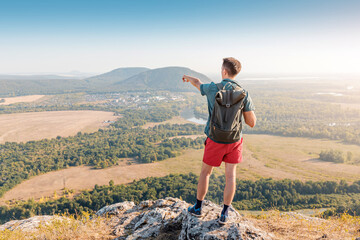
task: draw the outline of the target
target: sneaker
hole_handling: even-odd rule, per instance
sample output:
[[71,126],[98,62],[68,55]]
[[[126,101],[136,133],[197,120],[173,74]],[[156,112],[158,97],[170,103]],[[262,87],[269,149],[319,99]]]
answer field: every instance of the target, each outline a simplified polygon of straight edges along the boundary
[[224,225],[228,223],[228,216],[226,215],[221,214],[220,219],[219,217],[218,222],[222,225]]
[[201,207],[197,209],[195,208],[195,204],[194,206],[188,208],[188,212],[192,215],[197,217],[201,217],[202,215]]

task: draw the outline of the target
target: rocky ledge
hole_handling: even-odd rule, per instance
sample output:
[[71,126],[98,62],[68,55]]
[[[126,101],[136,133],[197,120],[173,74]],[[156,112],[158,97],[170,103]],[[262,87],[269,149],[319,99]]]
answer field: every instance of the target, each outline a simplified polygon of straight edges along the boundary
[[[244,240],[269,240],[275,237],[271,235],[254,226],[254,224],[240,215],[237,211],[232,208],[229,209],[229,213],[230,223],[221,226],[218,222],[218,216],[222,209],[220,206],[208,201],[203,201],[203,217],[199,218],[193,216],[187,212],[189,204],[179,199],[173,198],[166,198],[153,201],[151,200],[144,201],[137,205],[132,202],[123,202],[103,207],[95,214],[98,216],[107,217],[109,226],[113,229],[114,239],[119,240],[151,239],[164,240],[179,239],[183,240],[187,239],[216,240],[229,239]],[[5,228],[9,229],[22,228],[19,221],[12,221],[0,226],[0,230]],[[29,230],[30,223],[30,219],[20,221],[27,221],[26,230]]]
[[200,218],[195,217],[187,213],[188,203],[175,198],[167,198],[153,201],[152,200],[144,201],[137,205],[132,202],[123,202],[104,207],[97,212],[96,215],[103,216],[107,215],[111,217],[109,222],[112,224],[117,240],[148,239],[179,239],[183,240],[188,239],[206,239],[210,240],[230,239],[259,240],[274,239],[271,235],[255,227],[251,222],[246,220],[236,211],[231,207],[229,211],[229,217],[232,221],[225,225],[218,224],[218,216],[222,209],[220,206],[208,201],[204,201],[203,206],[203,210],[204,216]]

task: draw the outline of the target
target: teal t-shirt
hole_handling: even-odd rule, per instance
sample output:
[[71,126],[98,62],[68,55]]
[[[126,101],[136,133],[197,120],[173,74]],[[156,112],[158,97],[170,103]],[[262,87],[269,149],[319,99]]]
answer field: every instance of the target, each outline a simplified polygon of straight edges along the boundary
[[[207,122],[205,128],[204,132],[209,138],[209,131],[210,117],[212,113],[214,106],[215,98],[217,91],[218,93],[218,88],[214,82],[210,82],[212,83],[205,84],[201,84],[200,87],[201,94],[202,96],[206,95],[208,104],[208,110],[209,114]],[[245,90],[246,95],[244,101],[244,112],[250,111],[254,111],[255,107],[251,98],[248,92]],[[223,79],[221,83],[222,83],[226,90],[231,89],[231,88],[230,84],[235,86],[236,82],[236,81],[229,79]],[[225,84],[229,82],[231,83],[225,86]],[[242,133],[241,131],[241,135],[240,140],[242,137]]]

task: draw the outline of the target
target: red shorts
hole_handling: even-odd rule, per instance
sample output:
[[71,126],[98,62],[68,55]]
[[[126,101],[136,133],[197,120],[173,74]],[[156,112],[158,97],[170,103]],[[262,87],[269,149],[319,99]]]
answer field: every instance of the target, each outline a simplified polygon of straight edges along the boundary
[[205,142],[205,147],[203,159],[203,162],[211,166],[217,167],[221,165],[222,161],[234,164],[242,162],[242,153],[243,139],[242,137],[240,141],[234,143],[226,144],[217,143],[213,141],[209,138],[207,138]]

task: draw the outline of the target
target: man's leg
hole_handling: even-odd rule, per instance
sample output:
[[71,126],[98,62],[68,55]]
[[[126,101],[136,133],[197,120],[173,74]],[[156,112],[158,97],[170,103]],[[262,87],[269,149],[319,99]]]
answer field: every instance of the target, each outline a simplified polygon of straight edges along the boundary
[[202,201],[203,201],[206,195],[208,189],[209,179],[213,169],[213,166],[211,166],[203,162],[202,168],[199,179],[198,183],[197,192],[197,200]]
[[202,216],[202,210],[201,212],[202,202],[204,199],[208,189],[209,178],[211,174],[213,167],[203,162],[202,168],[199,179],[198,183],[197,194],[197,201],[195,205],[191,207],[188,208],[188,212],[189,212],[193,215],[198,217]]
[[225,171],[226,183],[224,191],[224,204],[228,206],[230,206],[234,196],[236,188],[236,168],[237,164],[225,163]]
[[220,224],[226,224],[228,220],[228,210],[230,206],[234,196],[236,188],[236,168],[237,164],[227,163],[226,161],[225,166],[225,173],[226,183],[224,191],[224,204],[219,221]]

